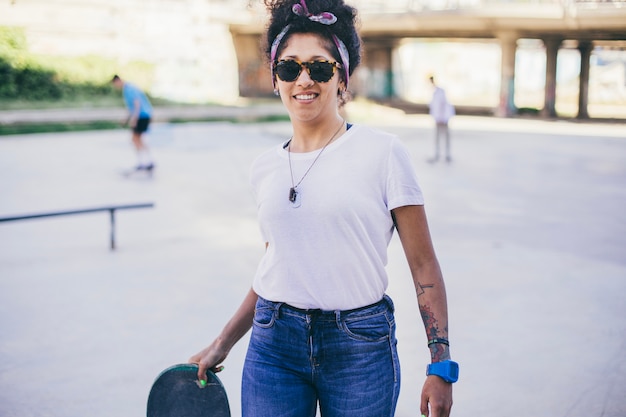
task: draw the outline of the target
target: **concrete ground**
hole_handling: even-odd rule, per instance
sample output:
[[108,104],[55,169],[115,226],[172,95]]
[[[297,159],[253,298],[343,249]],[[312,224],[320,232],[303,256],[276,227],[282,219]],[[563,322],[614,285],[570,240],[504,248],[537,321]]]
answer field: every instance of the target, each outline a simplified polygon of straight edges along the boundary
[[[255,207],[248,189],[248,167],[257,154],[290,136],[288,123],[248,124],[198,123],[173,125],[155,124],[148,138],[158,165],[154,177],[123,178],[119,173],[134,164],[128,133],[123,130],[0,137],[0,216],[118,204],[154,202],[156,208],[117,212],[117,251],[108,249],[109,219],[106,213],[0,223],[0,417],[124,417],[144,415],[150,386],[161,369],[185,360],[210,342],[237,307],[248,287],[264,248],[256,226]],[[452,123],[453,163],[427,164],[432,150],[432,124],[426,115],[407,116],[380,108],[348,110],[352,121],[369,123],[400,135],[410,150],[425,193],[431,230],[448,289],[452,355],[461,365],[460,382],[455,386],[453,416],[618,417],[626,415],[626,126],[457,116]],[[418,404],[428,353],[411,282],[399,243],[395,237],[389,251],[390,294],[396,302],[400,356],[403,368],[403,383],[397,417],[419,416]],[[239,382],[247,341],[245,337],[232,351],[220,376],[228,391],[234,416],[240,415]]]

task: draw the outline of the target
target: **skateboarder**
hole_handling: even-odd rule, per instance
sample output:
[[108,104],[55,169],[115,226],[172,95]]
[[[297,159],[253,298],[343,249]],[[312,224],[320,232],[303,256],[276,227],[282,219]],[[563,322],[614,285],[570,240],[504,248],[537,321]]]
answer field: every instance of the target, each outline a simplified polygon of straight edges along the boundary
[[136,151],[137,159],[136,171],[152,171],[154,168],[154,164],[148,148],[143,139],[143,135],[148,129],[151,120],[153,109],[151,104],[145,93],[135,85],[125,81],[116,74],[111,81],[114,87],[122,91],[125,104],[129,112],[129,115],[126,124],[131,128],[132,134],[132,142]]

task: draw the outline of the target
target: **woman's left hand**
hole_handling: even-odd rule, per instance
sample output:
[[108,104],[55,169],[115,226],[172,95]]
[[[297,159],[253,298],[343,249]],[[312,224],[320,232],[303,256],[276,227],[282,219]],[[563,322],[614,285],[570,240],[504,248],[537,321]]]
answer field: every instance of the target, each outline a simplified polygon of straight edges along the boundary
[[420,410],[422,415],[428,417],[449,417],[452,405],[452,384],[446,382],[438,376],[432,375],[427,377],[422,390]]

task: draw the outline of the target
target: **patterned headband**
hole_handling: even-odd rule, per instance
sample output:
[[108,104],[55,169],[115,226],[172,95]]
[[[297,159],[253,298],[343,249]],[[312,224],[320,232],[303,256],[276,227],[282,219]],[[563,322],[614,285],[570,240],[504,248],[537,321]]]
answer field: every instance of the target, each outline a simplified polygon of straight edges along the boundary
[[[337,22],[337,17],[332,13],[328,12],[324,12],[314,15],[309,12],[305,0],[300,0],[300,3],[293,5],[292,10],[295,15],[306,17],[311,21],[326,25],[331,25]],[[349,77],[349,53],[344,43],[336,35],[332,34],[331,35],[339,53],[344,71],[345,77],[346,89],[347,89]],[[274,61],[275,61],[278,48],[283,39],[290,29],[292,25],[288,24],[276,37],[272,44],[270,54],[270,69],[274,88],[276,82],[274,72]]]

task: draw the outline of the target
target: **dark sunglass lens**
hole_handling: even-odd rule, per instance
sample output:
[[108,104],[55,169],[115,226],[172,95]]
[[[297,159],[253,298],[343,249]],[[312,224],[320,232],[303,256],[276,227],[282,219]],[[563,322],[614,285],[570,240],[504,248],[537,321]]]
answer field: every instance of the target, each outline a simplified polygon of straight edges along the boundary
[[284,81],[289,82],[295,81],[300,73],[302,67],[297,62],[289,60],[289,61],[279,61],[276,67],[276,72],[279,78]]
[[334,66],[332,63],[320,61],[315,61],[308,64],[310,73],[311,79],[317,82],[327,82],[333,77],[334,71]]

